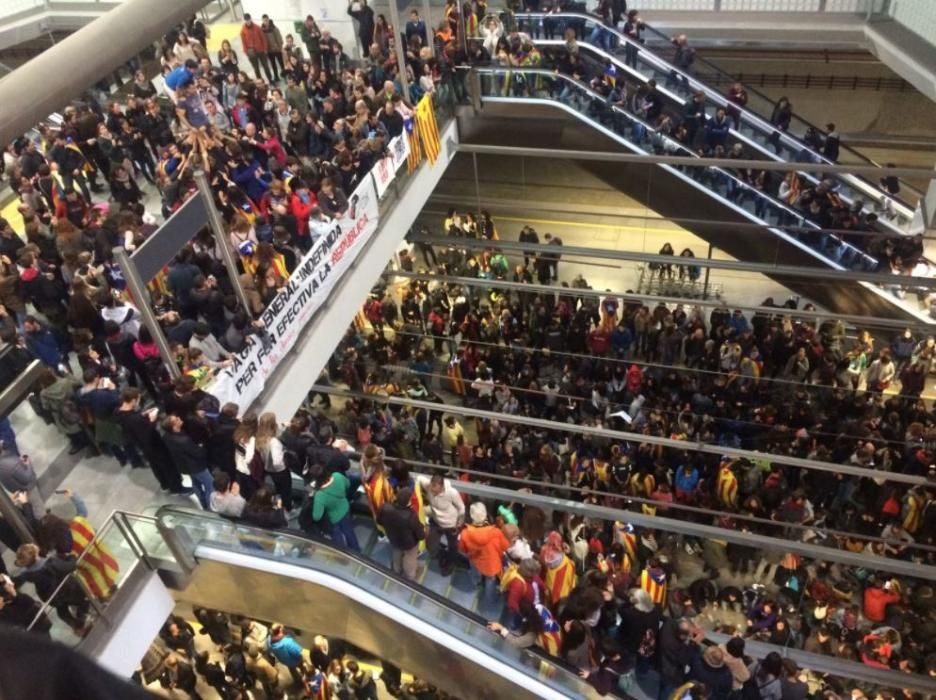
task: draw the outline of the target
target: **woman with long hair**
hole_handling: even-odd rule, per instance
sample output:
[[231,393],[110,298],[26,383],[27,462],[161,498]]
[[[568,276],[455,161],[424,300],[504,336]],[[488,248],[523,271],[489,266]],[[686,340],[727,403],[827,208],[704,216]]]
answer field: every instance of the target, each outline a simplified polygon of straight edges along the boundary
[[265,474],[272,481],[284,507],[289,508],[291,503],[291,475],[285,464],[283,443],[278,439],[279,429],[275,413],[265,412],[259,417],[255,440],[255,449],[262,459]]
[[[258,427],[258,416],[251,412],[244,415],[240,423],[233,432],[232,439],[234,443],[236,479],[240,486],[242,496],[249,500],[255,491],[262,486],[263,478],[263,473],[261,469],[254,470],[255,438]],[[258,467],[263,465],[256,463]]]
[[382,506],[386,503],[392,502],[394,494],[385,463],[385,454],[383,449],[373,444],[369,444],[364,450],[361,462],[361,471],[362,481],[375,525],[382,536],[385,530],[377,523],[377,516]]
[[236,77],[238,70],[238,56],[236,52],[229,41],[226,39],[221,42],[221,47],[217,55],[219,65],[226,80],[228,75],[232,75]]
[[288,524],[281,497],[264,488],[260,488],[253,495],[245,506],[242,517],[245,522],[258,527],[269,528],[286,528]]

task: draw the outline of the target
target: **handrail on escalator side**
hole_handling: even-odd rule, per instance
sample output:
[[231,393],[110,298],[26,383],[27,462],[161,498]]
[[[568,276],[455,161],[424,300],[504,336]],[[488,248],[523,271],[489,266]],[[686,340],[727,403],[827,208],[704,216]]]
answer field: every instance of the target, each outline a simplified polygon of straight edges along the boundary
[[[707,85],[692,75],[683,72],[662,55],[662,50],[656,50],[643,44],[638,44],[615,27],[609,26],[601,22],[600,18],[592,15],[570,12],[550,13],[516,12],[513,17],[525,17],[532,21],[548,18],[560,19],[564,17],[582,20],[601,25],[605,30],[614,35],[623,43],[632,44],[649,53],[659,62],[665,64],[666,68],[687,81],[698,85],[704,90],[728,105],[727,97],[717,90]],[[912,211],[913,207],[901,198],[886,192],[869,180],[856,176],[881,194]],[[742,82],[695,52],[695,59],[732,82]],[[786,137],[826,162],[831,162],[798,137],[788,132],[782,132],[781,138]],[[880,167],[879,164],[843,143],[839,147],[864,163]],[[732,105],[732,108],[758,122],[768,123],[766,117],[760,115],[749,108]],[[776,102],[754,88],[742,83],[747,91],[776,108]],[[807,127],[822,135],[827,133],[795,113],[793,117]],[[667,46],[671,45],[671,38],[644,23],[645,28],[665,40]],[[919,190],[901,179],[901,184],[919,196],[924,194]]]
[[[170,504],[160,507],[155,516],[158,523],[164,514],[177,514],[187,517],[196,517],[208,520],[220,520],[232,523],[238,527],[255,530],[259,532],[284,535],[309,542],[326,550],[333,555],[347,558],[380,574],[400,585],[441,606],[472,623],[486,628],[489,621],[481,615],[457,605],[442,595],[416,582],[409,580],[362,553],[338,548],[329,540],[321,536],[307,533],[301,530],[290,528],[262,528],[241,522],[235,519],[217,514]],[[550,655],[539,647],[531,646],[522,650],[547,663],[578,678],[578,669],[562,659]],[[611,693],[608,697],[625,698],[629,697]]]

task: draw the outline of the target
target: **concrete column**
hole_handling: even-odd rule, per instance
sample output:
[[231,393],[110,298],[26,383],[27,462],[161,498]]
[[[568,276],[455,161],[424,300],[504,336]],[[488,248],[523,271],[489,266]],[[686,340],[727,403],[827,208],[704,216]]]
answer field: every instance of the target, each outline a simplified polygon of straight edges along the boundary
[[[407,64],[404,46],[400,35],[405,27],[405,21],[401,23],[398,5],[398,0],[389,0],[390,23],[396,29],[396,36],[394,36],[394,48],[396,55],[399,68],[399,74],[404,100],[409,104],[410,98],[409,81],[406,74],[406,68]],[[427,24],[427,34],[432,35]],[[419,76],[414,76],[417,80]],[[365,50],[369,50],[368,46]]]

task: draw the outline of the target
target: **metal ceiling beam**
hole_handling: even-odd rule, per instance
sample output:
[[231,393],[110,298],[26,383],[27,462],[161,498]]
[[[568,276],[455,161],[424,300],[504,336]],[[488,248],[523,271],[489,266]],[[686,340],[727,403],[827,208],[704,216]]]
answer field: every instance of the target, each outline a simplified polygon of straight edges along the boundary
[[558,287],[539,284],[443,275],[397,270],[390,270],[383,273],[384,278],[395,277],[424,280],[488,289],[493,288],[526,293],[532,292],[567,296],[599,299],[611,295],[625,302],[679,304],[688,307],[697,306],[741,310],[745,312],[821,321],[834,319],[858,328],[883,328],[901,330],[909,327],[928,334],[933,331],[932,326],[904,322],[897,320],[864,316],[846,315],[829,312],[761,306],[746,306],[729,303],[723,299],[698,299],[682,297],[672,297],[605,290]]
[[[803,279],[822,279],[826,282],[845,281],[866,282],[883,286],[906,286],[936,289],[936,278],[908,277],[822,268],[803,267],[695,257],[690,259],[693,265],[709,268]],[[409,242],[483,250],[494,248],[512,251],[530,251],[536,253],[555,254],[646,263],[662,263],[670,265],[678,265],[687,259],[674,256],[641,253],[603,248],[592,248],[564,245],[560,247],[549,245],[504,240],[490,241],[459,237],[412,235],[407,238]]]
[[496,420],[505,423],[512,423],[549,430],[631,442],[641,442],[673,449],[755,461],[766,460],[773,464],[818,471],[823,471],[857,477],[904,484],[911,486],[933,484],[927,478],[912,475],[821,461],[767,453],[695,441],[681,440],[637,433],[632,433],[600,427],[571,424],[527,416],[504,413],[448,404],[441,404],[400,397],[369,394],[347,390],[336,386],[313,384],[308,391],[323,393],[341,397],[383,402],[403,406],[407,406],[476,418]]
[[732,169],[747,168],[779,172],[804,171],[811,173],[850,174],[880,177],[892,175],[901,178],[915,178],[927,181],[936,178],[936,171],[930,168],[896,167],[892,168],[857,165],[808,164],[746,159],[724,159],[704,157],[688,157],[626,153],[572,149],[558,149],[463,143],[459,144],[459,152],[474,153],[481,155],[496,155],[520,157],[605,161],[628,163],[661,164],[689,167],[716,167]]

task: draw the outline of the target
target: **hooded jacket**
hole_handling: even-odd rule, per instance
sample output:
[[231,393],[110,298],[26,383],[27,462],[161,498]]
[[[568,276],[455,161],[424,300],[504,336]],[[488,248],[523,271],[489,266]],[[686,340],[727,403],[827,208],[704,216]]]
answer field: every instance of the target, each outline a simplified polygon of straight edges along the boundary
[[497,576],[502,571],[503,557],[510,544],[500,529],[492,525],[469,525],[462,532],[459,538],[459,550],[468,557],[475,568],[484,576]]

